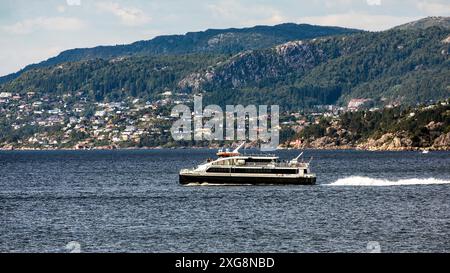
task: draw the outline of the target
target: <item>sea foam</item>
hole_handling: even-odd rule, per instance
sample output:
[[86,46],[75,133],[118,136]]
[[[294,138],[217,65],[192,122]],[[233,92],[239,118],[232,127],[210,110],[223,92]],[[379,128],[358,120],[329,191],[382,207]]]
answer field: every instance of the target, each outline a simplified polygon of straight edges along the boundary
[[446,180],[433,178],[423,178],[403,179],[393,180],[383,179],[379,179],[367,177],[357,176],[352,176],[339,179],[334,182],[326,185],[329,186],[390,186],[425,185],[433,185],[446,184],[450,184],[450,180]]

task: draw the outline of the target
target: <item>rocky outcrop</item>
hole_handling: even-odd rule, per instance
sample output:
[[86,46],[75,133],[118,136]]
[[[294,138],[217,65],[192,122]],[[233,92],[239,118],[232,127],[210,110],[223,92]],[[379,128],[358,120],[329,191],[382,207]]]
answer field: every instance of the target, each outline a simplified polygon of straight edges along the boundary
[[450,42],[450,36],[449,36],[441,42],[444,42],[442,43],[449,44]]
[[432,121],[425,126],[428,130],[432,131],[436,130],[441,127],[442,127],[444,123],[442,122],[438,122]]
[[211,87],[232,88],[238,88],[261,82],[262,80],[275,79],[291,74],[295,71],[299,76],[330,58],[320,47],[320,44],[314,41],[294,41],[279,45],[273,48],[265,50],[244,51],[234,56],[225,62],[216,65],[204,72],[191,74],[179,81],[178,86],[182,88],[189,88],[195,90],[202,90],[208,83]]
[[204,73],[193,73],[184,78],[180,81],[178,83],[178,87],[182,88],[183,89],[191,89],[195,91],[197,91],[201,89],[202,84],[208,81],[210,81],[213,76],[213,72],[206,72]]
[[301,148],[320,149],[354,149],[374,151],[396,151],[419,150],[450,150],[450,132],[439,136],[432,143],[432,145],[426,145],[423,143],[416,143],[410,138],[406,132],[397,132],[395,133],[387,133],[378,138],[370,138],[363,142],[359,143],[351,143],[344,137],[341,138],[339,135],[335,137],[326,136],[315,139],[304,140],[301,145]]
[[413,141],[408,137],[406,133],[402,132],[396,133],[387,133],[383,135],[378,139],[370,138],[366,141],[356,146],[356,148],[360,149],[369,150],[414,150],[418,148],[413,147]]
[[402,137],[396,136],[392,136],[392,134],[388,134],[377,140],[370,139],[366,142],[362,144],[357,146],[357,148],[369,150],[388,150],[392,151],[399,150],[417,150],[421,149],[430,150],[450,150],[450,133],[440,135],[434,140],[431,146],[426,145],[421,143],[418,145],[414,145],[413,141],[409,138],[404,136]]
[[450,150],[450,131],[449,133],[443,134],[434,140],[433,144],[433,148],[440,150]]

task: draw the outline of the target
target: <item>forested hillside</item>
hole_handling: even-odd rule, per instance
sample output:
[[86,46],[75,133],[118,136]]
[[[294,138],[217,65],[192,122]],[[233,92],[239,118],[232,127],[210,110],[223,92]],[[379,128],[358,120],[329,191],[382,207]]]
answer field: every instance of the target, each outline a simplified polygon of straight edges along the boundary
[[[410,104],[433,101],[450,97],[450,30],[434,27],[423,30],[394,30],[378,33],[364,33],[341,37],[322,38],[299,42],[290,42],[271,49],[246,52],[240,54],[204,72],[188,77],[182,86],[194,89],[208,91],[212,101],[225,101],[231,104],[237,100],[258,103],[276,103],[290,107],[306,107],[316,104],[333,104],[346,102],[351,98],[368,98],[384,104],[400,102]],[[198,82],[202,83],[199,87]]]
[[286,23],[274,26],[258,26],[247,28],[238,29],[234,28],[226,29],[210,29],[205,31],[195,32],[190,32],[184,35],[171,35],[159,36],[151,40],[141,41],[126,45],[106,46],[100,46],[92,48],[83,48],[67,50],[57,56],[37,64],[33,64],[26,67],[21,71],[0,78],[0,83],[9,81],[18,77],[23,73],[32,69],[45,67],[68,62],[76,62],[85,60],[106,59],[128,56],[146,56],[177,55],[197,53],[212,53],[221,54],[236,53],[244,50],[248,50],[266,48],[289,41],[299,39],[305,39],[326,36],[353,33],[361,31],[357,30],[337,27],[317,26],[305,24]]
[[287,109],[310,107],[314,105],[346,103],[350,98],[372,98],[377,104],[402,103],[408,104],[425,103],[450,97],[450,30],[432,26],[426,29],[412,30],[393,30],[377,33],[360,33],[350,35],[289,42],[267,49],[247,51],[236,54],[210,54],[203,53],[183,55],[169,55],[149,57],[122,57],[106,60],[100,59],[67,63],[27,71],[18,78],[1,86],[0,90],[5,92],[22,93],[33,91],[43,94],[55,94],[83,92],[98,101],[106,100],[111,101],[122,99],[129,96],[150,99],[167,89],[176,92],[203,92],[209,103],[231,104],[235,103],[258,104],[278,104]]
[[96,101],[119,101],[129,96],[142,98],[147,100],[152,99],[159,93],[177,88],[177,82],[190,73],[217,63],[226,57],[218,55],[203,54],[199,55],[193,55],[149,57],[121,57],[109,60],[98,59],[89,61],[71,62],[47,68],[33,69],[22,74],[19,78],[4,85],[1,90],[15,93],[24,94],[31,91],[43,95],[58,95],[81,92],[88,96]]

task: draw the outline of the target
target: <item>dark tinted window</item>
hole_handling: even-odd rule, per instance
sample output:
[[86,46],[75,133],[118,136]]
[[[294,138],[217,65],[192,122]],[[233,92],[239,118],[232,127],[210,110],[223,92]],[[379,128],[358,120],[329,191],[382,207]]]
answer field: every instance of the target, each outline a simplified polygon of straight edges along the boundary
[[296,169],[282,169],[262,168],[231,168],[231,171],[230,168],[218,168],[212,167],[207,170],[207,172],[214,173],[250,173],[271,174],[296,174],[298,170]]
[[230,172],[230,168],[219,168],[211,167],[213,168],[209,168],[207,171],[207,172],[218,173],[228,173]]
[[249,162],[255,162],[255,163],[257,162],[261,162],[268,163],[272,162],[272,159],[256,158],[249,158],[244,161]]

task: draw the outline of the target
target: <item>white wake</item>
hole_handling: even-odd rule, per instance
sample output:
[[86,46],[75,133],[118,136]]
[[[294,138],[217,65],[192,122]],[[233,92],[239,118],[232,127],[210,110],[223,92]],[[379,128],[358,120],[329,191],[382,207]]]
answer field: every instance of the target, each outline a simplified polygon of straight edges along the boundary
[[433,178],[424,178],[402,179],[396,180],[380,179],[358,176],[353,176],[340,179],[332,183],[326,185],[329,186],[393,186],[416,185],[431,185],[446,184],[450,184],[450,180],[445,180]]

